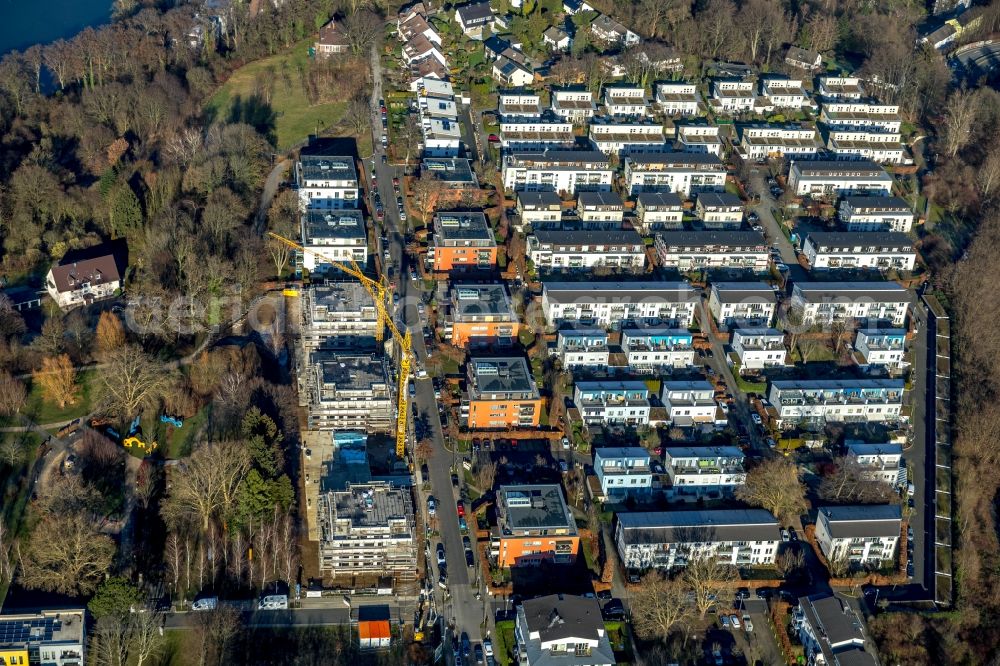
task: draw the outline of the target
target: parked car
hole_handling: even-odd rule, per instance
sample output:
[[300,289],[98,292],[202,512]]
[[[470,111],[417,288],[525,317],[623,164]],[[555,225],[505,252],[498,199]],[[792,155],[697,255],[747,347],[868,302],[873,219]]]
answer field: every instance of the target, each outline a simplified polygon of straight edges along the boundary
[[729,618],[733,628],[737,629],[741,629],[740,620],[736,614],[730,614]]
[[458,520],[459,527],[461,532],[467,532],[468,528],[467,523],[463,515]]
[[428,497],[427,502],[428,515],[432,516],[436,515],[436,500],[432,497]]
[[258,610],[288,610],[288,595],[266,595],[260,599],[258,606]]
[[602,616],[608,620],[620,620],[625,618],[625,609],[620,599],[611,599],[602,607]]
[[762,426],[762,420],[759,414],[755,413],[751,413],[751,418],[754,424],[758,426]]
[[452,484],[455,488],[459,486],[459,479],[458,475],[453,473],[452,475],[451,473],[451,480]]
[[745,600],[750,598],[750,593],[749,588],[745,587],[741,587],[736,590],[735,598],[739,600]]
[[486,657],[493,657],[494,654],[493,647],[491,640],[487,638],[483,642],[483,649]]
[[464,503],[459,499],[456,504],[457,513],[459,517],[465,517],[465,510]]
[[725,628],[729,628],[731,625],[731,623],[728,616],[724,614],[720,616],[722,625]]
[[747,632],[753,632],[753,626],[750,614],[744,613],[742,617],[745,628]]
[[474,645],[473,652],[473,656],[476,663],[484,663],[484,651],[481,645],[477,643]]
[[603,600],[607,601],[612,599],[612,594],[610,590],[602,590],[597,592],[597,597],[599,600]]
[[213,596],[209,597],[204,597],[196,600],[192,603],[191,610],[194,611],[202,611],[215,610],[218,605],[218,597]]
[[437,561],[440,566],[446,564],[446,557],[445,548],[441,542],[439,542],[436,547]]
[[467,565],[468,567],[472,567],[475,565],[474,554],[472,550],[465,550],[465,554]]

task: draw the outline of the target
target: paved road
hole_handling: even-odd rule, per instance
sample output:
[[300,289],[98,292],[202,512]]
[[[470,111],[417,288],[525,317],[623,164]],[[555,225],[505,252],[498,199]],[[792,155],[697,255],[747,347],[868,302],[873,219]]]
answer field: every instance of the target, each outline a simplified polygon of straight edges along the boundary
[[778,202],[771,196],[769,188],[765,181],[766,169],[762,167],[755,167],[751,169],[750,186],[752,192],[760,195],[760,202],[752,209],[759,215],[759,223],[764,229],[765,236],[770,243],[779,250],[781,260],[790,268],[790,276],[793,281],[804,281],[809,279],[806,272],[799,264],[795,250],[791,243],[782,231],[781,226],[775,217],[773,211],[779,207]]

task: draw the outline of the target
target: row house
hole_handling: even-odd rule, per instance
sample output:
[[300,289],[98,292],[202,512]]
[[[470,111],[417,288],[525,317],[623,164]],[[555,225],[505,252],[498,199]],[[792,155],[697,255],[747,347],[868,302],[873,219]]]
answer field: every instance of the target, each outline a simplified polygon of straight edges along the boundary
[[781,540],[779,524],[774,515],[764,509],[717,509],[696,511],[620,512],[615,515],[615,543],[620,560],[627,571],[637,573],[649,570],[669,571],[680,568],[697,559],[710,558],[721,563],[742,567],[774,565]]
[[784,367],[787,362],[787,350],[785,346],[783,332],[773,328],[737,328],[732,332],[731,347],[736,356],[740,372],[747,370],[760,370]]
[[697,446],[695,447],[666,447],[664,464],[671,482],[670,495],[675,498],[692,497],[710,497],[714,498],[731,497],[736,489],[746,482],[745,457],[741,449],[734,446]]
[[684,116],[693,116],[698,115],[700,106],[700,98],[696,84],[678,81],[672,82],[658,83],[655,88],[655,102],[663,114],[671,116],[679,115]]
[[514,152],[504,156],[502,174],[505,189],[509,191],[547,191],[572,195],[579,191],[610,191],[613,172],[608,161],[608,157],[599,151],[563,151],[549,150],[542,152]]
[[691,122],[691,123],[678,123],[675,128],[675,145],[678,150],[687,153],[708,153],[721,158],[723,153],[723,146],[718,126],[704,123]]
[[694,365],[695,353],[692,334],[688,330],[659,325],[635,326],[627,325],[622,327],[621,336],[621,349],[626,354],[629,368],[636,371],[675,369],[689,368]]
[[605,86],[602,100],[605,113],[611,116],[630,118],[645,118],[649,113],[649,108],[643,87],[619,85]]
[[838,159],[845,160],[864,159],[879,163],[901,164],[906,160],[899,133],[890,133],[873,130],[830,130],[827,139],[827,149]]
[[555,349],[555,354],[560,360],[564,369],[583,368],[606,368],[609,364],[609,355],[608,334],[604,329],[591,326],[577,325],[565,325],[558,328]]
[[503,120],[530,119],[538,119],[542,117],[543,113],[540,97],[537,93],[515,91],[503,91],[499,94],[498,107],[498,113]]
[[797,110],[804,106],[808,106],[810,102],[801,80],[777,77],[767,77],[760,82],[761,94],[766,97],[770,107],[777,109],[790,109]]
[[571,148],[575,142],[572,124],[561,120],[552,120],[541,118],[521,118],[509,117],[500,122],[500,132],[499,136],[501,145],[505,150],[529,150],[562,149]]
[[646,234],[657,231],[683,228],[683,204],[679,196],[672,192],[643,192],[638,195],[635,209],[638,219],[640,230]]
[[837,323],[850,323],[857,320],[888,321],[898,328],[904,325],[911,299],[911,293],[894,281],[864,281],[860,282],[822,282],[796,283],[792,290],[791,307],[801,313],[803,325],[808,326]]
[[467,212],[443,212],[435,215],[433,221],[434,232],[428,246],[427,260],[433,271],[445,271],[479,269],[488,269],[494,267],[497,261],[497,244],[494,234],[482,212],[471,211]]
[[592,92],[584,89],[570,88],[552,89],[550,107],[552,112],[557,116],[578,125],[585,124],[595,115],[596,107]]
[[624,216],[624,203],[619,195],[613,192],[581,192],[577,198],[577,212],[583,227],[589,229],[621,229]]
[[440,45],[436,44],[419,33],[406,42],[402,47],[401,52],[404,63],[408,66],[427,58],[433,58],[443,66],[447,66],[447,61],[440,49]]
[[637,153],[663,153],[669,151],[670,147],[666,141],[662,125],[653,123],[635,122],[599,122],[595,119],[590,126],[589,138],[594,147],[602,153],[610,155],[625,156]]
[[861,79],[857,77],[825,76],[820,76],[818,92],[824,102],[831,101],[840,102],[859,101],[867,96]]
[[914,220],[914,214],[910,205],[904,200],[898,197],[882,196],[847,196],[839,203],[838,214],[841,225],[850,232],[890,231],[902,233],[910,233]]
[[724,164],[718,156],[706,153],[667,153],[663,154],[634,154],[627,157],[625,161],[624,173],[626,185],[630,195],[634,196],[642,192],[674,192],[685,198],[690,198],[693,192],[724,192],[727,172]]
[[856,440],[845,441],[846,456],[855,463],[864,469],[865,476],[870,479],[884,482],[895,488],[900,486],[905,476],[905,465],[902,454],[902,448],[901,444],[885,443],[868,443]]
[[649,424],[650,408],[649,387],[643,381],[611,381],[580,381],[575,384],[573,398],[574,404],[579,411],[581,420],[588,425],[621,425],[640,426]]
[[422,149],[425,156],[445,158],[457,157],[462,147],[462,137],[453,87],[449,82],[430,79],[421,79],[418,89],[418,99],[419,119],[422,135]]
[[803,242],[803,252],[812,270],[873,269],[883,272],[891,269],[911,272],[915,267],[916,255],[911,238],[905,233],[877,231],[873,232],[809,232]]
[[661,389],[660,399],[667,411],[667,422],[672,425],[684,427],[714,422],[718,408],[715,399],[715,388],[710,382],[702,380],[692,381],[663,381]]
[[716,79],[711,82],[710,97],[710,102],[717,111],[730,114],[735,114],[754,111],[756,101],[755,87],[753,81],[738,79]]
[[368,238],[366,224],[361,211],[349,209],[334,210],[309,208],[303,212],[300,219],[302,243],[304,250],[301,259],[303,268],[313,273],[329,273],[334,271],[333,262],[366,264],[368,256]]
[[773,287],[766,282],[713,282],[708,301],[708,308],[720,328],[739,327],[767,327],[773,324],[778,301]]
[[651,457],[647,449],[640,447],[604,447],[594,449],[594,471],[600,484],[602,493],[605,498],[620,501],[630,497],[641,497],[649,494],[652,490],[653,475],[651,469]]
[[533,228],[544,228],[560,224],[563,208],[561,199],[555,192],[545,191],[530,192],[526,191],[518,191],[516,197],[516,209],[518,216],[518,230],[523,232],[525,226],[529,225]]
[[740,125],[738,129],[741,152],[746,158],[757,160],[773,157],[782,156],[792,159],[814,159],[821,147],[815,127],[806,123],[801,124],[760,124]]
[[629,320],[649,322],[654,320],[664,324],[680,327],[690,327],[694,321],[696,307],[700,300],[697,291],[685,282],[669,282],[639,281],[627,282],[618,281],[585,283],[563,282],[544,282],[541,303],[546,320],[553,325],[565,322],[579,321],[607,327]]
[[889,105],[872,102],[853,101],[824,103],[819,120],[832,130],[859,130],[874,131],[899,135],[902,121],[898,105]]
[[864,366],[870,369],[883,368],[891,371],[902,368],[905,364],[905,344],[906,330],[901,328],[864,328],[857,331],[855,335],[854,348]]
[[444,320],[444,331],[451,344],[459,348],[500,347],[510,347],[517,338],[521,326],[506,287],[503,283],[471,284],[456,283],[452,285],[448,312]]
[[811,380],[776,380],[771,382],[768,395],[769,401],[777,412],[777,425],[784,428],[797,426],[803,422],[809,425],[822,426],[829,423],[866,422],[898,422],[903,404],[904,380],[888,379],[863,379],[829,380]]
[[526,360],[522,357],[483,358],[472,356],[467,363],[466,374],[467,394],[460,406],[460,413],[463,423],[470,429],[531,428],[539,425],[542,408],[542,399]]
[[646,255],[642,237],[635,230],[559,230],[537,229],[527,239],[527,255],[537,269],[559,270],[604,267],[630,269],[644,268]]
[[734,194],[726,192],[702,192],[697,195],[696,212],[702,223],[702,228],[709,230],[738,230],[743,224],[743,201]]
[[770,248],[762,233],[754,231],[666,231],[655,235],[654,246],[656,250],[660,266],[684,271],[716,268],[741,269],[758,273],[767,272],[770,259]]
[[816,543],[829,561],[848,560],[851,565],[858,567],[879,567],[892,563],[901,534],[902,515],[900,505],[849,505],[821,507],[817,512],[816,529]]
[[358,207],[359,185],[357,172],[353,158],[349,156],[329,155],[303,152],[296,164],[295,172],[296,184],[301,208],[326,209],[353,209]]
[[400,40],[405,42],[418,35],[422,35],[432,42],[440,46],[442,45],[442,39],[439,33],[428,22],[426,16],[423,12],[423,7],[414,6],[405,10],[401,11],[397,18],[397,34]]
[[835,198],[842,196],[863,194],[889,196],[894,180],[880,165],[869,160],[843,161],[797,161],[792,162],[788,180],[788,189],[800,196],[807,195],[816,197]]

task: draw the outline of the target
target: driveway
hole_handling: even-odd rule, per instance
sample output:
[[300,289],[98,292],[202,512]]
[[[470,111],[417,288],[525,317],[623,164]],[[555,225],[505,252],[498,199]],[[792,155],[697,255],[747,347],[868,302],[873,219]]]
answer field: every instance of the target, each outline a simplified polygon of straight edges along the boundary
[[765,179],[766,171],[763,167],[754,166],[751,170],[750,184],[752,193],[760,194],[760,202],[751,208],[759,217],[759,223],[764,229],[765,237],[771,245],[779,250],[781,260],[790,268],[790,276],[793,281],[808,281],[808,274],[799,264],[795,250],[791,243],[782,231],[781,226],[773,213],[781,207],[771,194]]

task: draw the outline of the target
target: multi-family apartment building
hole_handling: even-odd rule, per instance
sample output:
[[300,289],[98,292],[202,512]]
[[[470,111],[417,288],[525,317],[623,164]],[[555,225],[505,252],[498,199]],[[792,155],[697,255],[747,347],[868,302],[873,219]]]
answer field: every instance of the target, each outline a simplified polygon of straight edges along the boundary
[[599,151],[562,151],[550,150],[542,152],[514,152],[505,156],[502,171],[504,186],[507,191],[549,191],[571,195],[579,191],[611,191],[612,171],[607,156]]
[[544,666],[565,661],[570,656],[574,666],[612,666],[616,661],[601,611],[600,603],[596,599],[559,594],[527,600],[517,608],[514,634],[521,666]]
[[583,368],[606,368],[609,364],[609,356],[608,333],[602,328],[580,325],[567,325],[559,328],[554,353],[560,360],[564,369]]
[[660,266],[678,269],[682,271],[721,268],[742,269],[756,273],[765,272],[769,265],[770,248],[762,234],[755,231],[664,231],[655,235],[654,243]]
[[435,215],[433,221],[434,235],[429,244],[427,260],[434,271],[449,271],[491,268],[496,265],[497,255],[497,245],[495,237],[483,212],[443,212]]
[[562,218],[563,205],[559,195],[551,191],[519,191],[516,195],[516,210],[518,214],[518,225],[520,232],[529,225],[533,228],[549,228],[559,226]]
[[457,157],[462,147],[461,127],[458,118],[458,110],[453,88],[450,82],[427,78],[423,78],[417,81],[417,100],[422,138],[422,149],[425,156],[445,158]]
[[303,209],[307,208],[340,209],[357,207],[359,187],[356,168],[352,157],[309,153],[301,155],[295,169],[296,187],[299,193],[300,205]]
[[670,146],[666,141],[662,124],[637,121],[632,122],[621,120],[611,121],[595,118],[590,123],[589,139],[595,149],[605,154],[623,156],[639,153],[663,153],[670,151]]
[[853,101],[849,102],[834,102],[824,103],[820,115],[820,121],[832,130],[866,130],[899,136],[902,121],[898,105],[890,105],[864,101]]
[[544,116],[539,94],[531,92],[505,90],[499,93],[498,106],[498,113],[502,120],[515,119],[526,119],[533,118],[538,119]]
[[696,208],[696,213],[701,221],[701,226],[707,230],[738,230],[743,224],[743,202],[737,195],[726,192],[702,192],[697,195]]
[[887,321],[897,328],[904,325],[911,299],[910,292],[894,282],[822,282],[796,283],[793,288],[791,302],[792,308],[801,312],[803,324],[807,326],[837,322],[850,322],[856,320]]
[[777,426],[782,427],[792,427],[804,422],[810,424],[861,422],[895,422],[899,420],[903,402],[904,384],[903,380],[883,379],[818,380],[772,380],[768,395],[771,404],[777,412]]
[[317,499],[320,529],[319,553],[320,571],[332,576],[353,576],[361,574],[387,574],[402,580],[413,580],[417,573],[417,542],[414,535],[414,510],[409,489],[396,488],[383,481],[361,484],[348,484],[346,489],[321,493]]
[[869,160],[809,161],[798,160],[792,163],[788,180],[788,189],[798,195],[835,198],[842,196],[862,194],[888,196],[892,190],[893,178],[881,166]]
[[858,101],[865,97],[866,95],[861,79],[857,77],[821,76],[819,80],[819,96],[825,101]]
[[693,336],[688,330],[659,325],[636,326],[624,324],[621,333],[621,349],[626,355],[629,368],[634,371],[655,370],[659,372],[670,369],[683,369],[694,365],[695,351],[693,345]]
[[372,296],[359,282],[329,282],[311,285],[302,292],[302,326],[300,332],[301,347],[307,352],[319,349],[374,349],[380,322]]
[[577,212],[583,227],[589,229],[621,229],[624,217],[624,204],[620,196],[613,192],[581,192],[577,198]]
[[723,146],[718,126],[700,122],[686,122],[675,125],[675,147],[682,152],[691,153],[708,153],[721,158],[723,153]]
[[905,161],[904,150],[898,133],[888,133],[876,130],[867,129],[863,130],[856,129],[852,130],[829,130],[827,141],[827,149],[838,159],[843,160],[866,159],[879,163],[900,164]]
[[859,329],[855,336],[854,347],[863,365],[869,368],[884,368],[891,371],[904,367],[906,330],[901,328],[887,328],[878,327],[869,329]]
[[701,380],[685,381],[671,381],[663,381],[661,388],[661,401],[667,411],[667,423],[678,426],[687,426],[714,422],[718,407],[714,399],[715,391],[714,387],[710,382]]
[[693,447],[666,447],[664,464],[671,482],[670,495],[675,498],[708,496],[718,498],[731,496],[736,488],[744,484],[746,480],[746,471],[744,465],[745,456],[740,448],[733,446],[695,446]]
[[814,159],[820,150],[821,145],[815,127],[808,123],[773,124],[761,123],[738,125],[741,152],[745,158],[757,160],[773,157],[785,157],[799,160]]
[[650,403],[648,386],[643,381],[615,380],[603,381],[580,381],[575,384],[573,397],[574,403],[579,411],[581,420],[587,425],[626,425],[637,426],[649,424]]
[[700,97],[696,84],[678,81],[658,83],[655,88],[655,102],[659,107],[661,112],[670,116],[678,115],[687,116],[693,116],[698,114]]
[[602,101],[605,111],[608,115],[627,118],[641,118],[648,115],[649,109],[644,88],[640,86],[618,85],[604,86]]
[[579,553],[580,540],[575,520],[566,503],[559,485],[509,485],[499,487],[496,500],[497,530],[491,537],[491,555],[501,568],[539,565],[544,561],[560,564],[572,564]]
[[427,174],[447,189],[473,189],[478,187],[478,182],[468,159],[454,158],[425,158],[421,164],[421,176]]
[[849,232],[870,231],[889,231],[908,233],[913,228],[914,216],[911,206],[904,200],[898,197],[882,196],[847,196],[839,203],[838,214],[840,222]]
[[539,425],[542,408],[542,399],[526,361],[521,357],[509,357],[491,358],[472,356],[467,363],[467,395],[461,406],[460,412],[462,419],[470,429],[486,429],[528,427],[535,427]]
[[594,472],[600,484],[602,493],[606,498],[623,499],[630,496],[637,497],[647,495],[652,491],[653,479],[651,468],[651,456],[644,447],[603,447],[594,449]]
[[642,237],[633,229],[605,230],[555,230],[539,229],[527,238],[527,256],[537,269],[562,270],[602,267],[617,269],[640,269],[644,267],[646,255]]
[[27,613],[11,613],[0,615],[0,662],[6,666],[28,666],[37,664],[47,666],[82,666],[86,663],[87,645],[87,619],[85,609],[44,610]]
[[777,298],[773,287],[765,282],[714,282],[711,287],[708,303],[708,307],[718,326],[723,328],[734,327],[768,327],[773,323],[777,305]]
[[307,408],[307,422],[309,430],[357,430],[363,432],[388,432],[395,422],[393,394],[385,359],[375,354],[347,354],[341,351],[317,350],[305,355],[306,364],[299,371],[300,403]]
[[804,89],[802,80],[782,77],[766,77],[761,82],[760,87],[762,95],[767,98],[768,106],[777,109],[792,109],[797,110],[809,104],[809,99]]
[[710,103],[717,111],[730,114],[734,114],[753,111],[756,103],[755,87],[753,81],[738,79],[714,79],[711,84],[710,95]]
[[774,565],[781,537],[777,520],[769,511],[761,509],[719,509],[698,511],[624,512],[616,513],[615,530],[615,544],[623,565],[629,572],[639,572],[651,569],[667,571],[685,566],[696,559],[713,558],[723,563],[741,566]]
[[645,321],[656,320],[660,323],[688,328],[693,322],[699,297],[696,291],[686,282],[628,281],[578,283],[570,282],[543,282],[542,309],[547,321],[551,324],[576,321],[589,322],[606,327],[626,320]]
[[902,448],[901,444],[885,443],[870,443],[854,440],[847,440],[845,444],[847,457],[863,468],[867,478],[885,482],[894,488],[900,485],[902,481],[906,476],[906,470],[902,455]]
[[302,244],[306,251],[302,253],[301,261],[303,267],[313,273],[329,273],[335,270],[331,262],[356,263],[363,265],[367,264],[368,250],[367,231],[363,215],[358,209],[322,209],[308,208],[300,215]]
[[725,166],[717,155],[706,153],[683,153],[676,152],[661,154],[632,154],[626,158],[624,172],[626,188],[632,196],[645,192],[662,191],[673,192],[686,198],[690,197],[692,193],[724,191],[727,173]]
[[498,347],[509,347],[517,338],[521,326],[505,285],[501,283],[476,284],[468,283],[452,283],[448,312],[444,320],[444,332],[452,345],[463,348]]
[[640,230],[644,233],[667,230],[677,230],[683,228],[683,204],[679,196],[672,192],[643,192],[638,195],[635,209],[638,219]]
[[550,107],[552,112],[557,116],[578,125],[587,123],[595,114],[596,108],[592,92],[586,89],[562,88],[563,89],[552,89]]
[[784,335],[782,331],[772,328],[751,327],[735,329],[732,334],[731,347],[736,356],[740,371],[783,367],[787,360],[787,352],[784,342]]
[[913,247],[913,242],[906,233],[874,231],[870,232],[809,232],[803,242],[803,252],[812,270],[872,269],[884,272],[890,270],[913,271],[916,260],[916,253]]
[[892,562],[901,534],[901,509],[899,505],[848,505],[820,507],[817,513],[816,528],[816,541],[824,555],[831,561],[846,559],[856,567],[878,567]]
[[501,121],[499,137],[501,146],[505,149],[523,151],[552,149],[556,150],[571,148],[575,142],[572,123],[558,118],[534,117],[508,117]]

